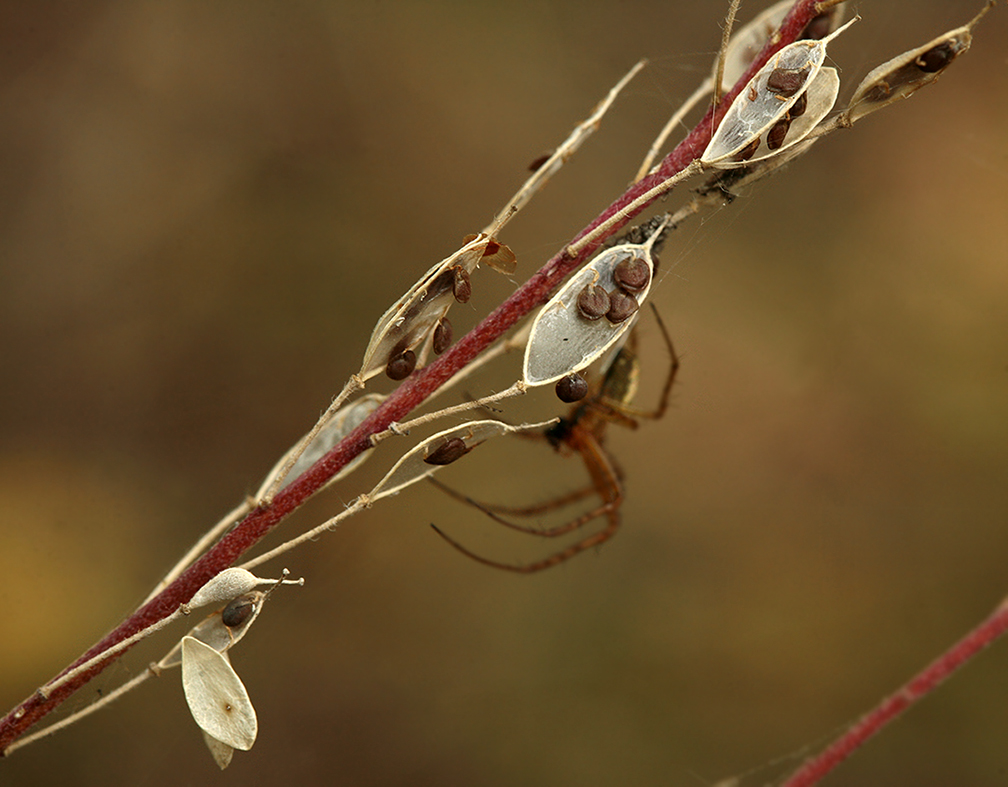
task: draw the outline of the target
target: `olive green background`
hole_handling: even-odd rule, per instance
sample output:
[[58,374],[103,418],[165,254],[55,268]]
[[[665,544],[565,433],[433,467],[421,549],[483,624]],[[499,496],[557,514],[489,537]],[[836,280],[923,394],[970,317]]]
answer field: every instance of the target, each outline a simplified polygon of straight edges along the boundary
[[[682,370],[664,421],[609,431],[607,444],[627,473],[622,532],[600,550],[532,578],[494,571],[455,554],[428,527],[430,521],[496,559],[533,560],[554,545],[503,530],[427,485],[411,489],[268,568],[306,577],[306,586],[278,593],[233,658],[260,715],[260,740],[221,776],[206,751],[172,672],[72,729],[0,762],[0,784],[701,785],[748,772],[743,784],[763,784],[829,735],[873,705],[987,614],[1008,592],[1008,268],[1005,249],[1008,170],[1008,10],[1001,5],[977,28],[974,49],[928,90],[817,145],[810,155],[707,218],[682,226],[662,252],[662,279],[651,292],[682,353]],[[520,259],[516,281],[530,274],[624,189],[654,134],[710,67],[720,35],[721,3],[267,3],[179,1],[9,4],[0,29],[0,705],[11,707],[118,623],[198,535],[250,492],[356,368],[375,319],[429,266],[486,224],[524,178],[526,164],[558,143],[640,56],[651,59],[596,134],[502,235]],[[1008,783],[1008,651],[1001,642],[828,779],[831,785],[983,785]],[[537,444],[503,437],[442,472],[443,481],[480,497],[518,506],[582,485],[583,465]],[[967,20],[978,2],[862,2],[863,19],[830,47],[847,95],[870,67]],[[289,535],[319,522],[376,481],[406,445],[388,442],[348,481],[320,496],[281,529]],[[515,287],[493,271],[478,272],[472,302],[451,312],[460,333]],[[653,321],[641,320],[644,406],[653,401],[667,364]],[[80,702],[125,680],[170,646],[168,637],[135,652],[81,694]],[[506,418],[543,417],[562,410],[548,391],[506,406]],[[520,365],[512,358],[465,386],[476,395],[510,384]]]

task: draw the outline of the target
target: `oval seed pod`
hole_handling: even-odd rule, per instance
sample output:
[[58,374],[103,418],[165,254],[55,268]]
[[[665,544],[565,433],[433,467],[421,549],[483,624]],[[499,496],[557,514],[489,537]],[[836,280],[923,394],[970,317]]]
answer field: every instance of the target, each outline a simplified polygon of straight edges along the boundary
[[[663,232],[669,220],[668,216],[643,244],[621,244],[601,252],[570,279],[542,309],[533,322],[525,353],[523,373],[524,383],[534,386],[549,384],[585,368],[600,357],[619,340],[634,321],[632,315],[636,310],[628,299],[638,306],[647,298],[653,279],[653,260],[651,249]],[[590,321],[584,318],[578,304],[580,294],[590,283],[608,291],[610,302],[606,320]],[[628,260],[639,260],[647,268],[647,282],[637,294],[631,295],[620,288],[614,277],[616,267]],[[620,301],[620,308],[614,313],[612,300]]]
[[907,98],[919,89],[932,82],[961,54],[969,49],[972,41],[971,32],[973,27],[993,4],[989,4],[966,25],[950,31],[917,48],[905,52],[875,68],[864,78],[854,93],[844,114],[847,121],[851,123],[902,98]]
[[790,110],[767,131],[764,139],[756,139],[760,143],[754,152],[765,151],[757,155],[752,155],[744,162],[719,165],[724,168],[754,164],[779,155],[803,141],[829,113],[834,106],[839,90],[840,81],[836,69],[824,66],[809,87],[800,95],[805,99],[794,104],[800,109],[796,116]]
[[[371,335],[358,375],[362,382],[385,370],[393,356],[418,347],[455,302],[456,278],[463,282],[482,261],[498,270],[512,272],[516,263],[515,256],[508,247],[485,233],[465,237],[461,248],[429,269],[378,321]],[[460,284],[464,296],[465,284]]]
[[756,74],[733,101],[701,157],[703,165],[721,168],[737,167],[741,164],[733,159],[769,131],[790,109],[804,90],[811,85],[821,70],[829,42],[857,20],[857,16],[828,36],[818,41],[803,40],[795,42],[783,48]]
[[[446,444],[452,444],[452,453],[464,447],[465,453],[493,436],[515,432],[540,429],[551,424],[556,420],[532,424],[512,425],[494,420],[479,420],[465,423],[459,426],[438,433],[424,440],[400,458],[381,481],[366,495],[372,501],[397,493],[408,486],[430,475],[444,465],[426,461]],[[456,438],[461,441],[462,447],[455,443]]]
[[182,639],[182,681],[186,700],[194,719],[200,728],[213,738],[235,749],[250,750],[257,736],[257,717],[245,687],[225,655],[195,638],[187,636]]
[[260,579],[246,569],[232,567],[223,570],[197,590],[188,603],[190,610],[212,603],[218,604],[246,593],[258,585],[268,581]]
[[[292,466],[277,491],[283,490],[325,455],[379,407],[386,397],[379,394],[367,394],[341,407],[310,442]],[[286,465],[292,453],[300,448],[300,439],[274,466],[267,474],[255,497],[257,501],[264,497]],[[328,486],[349,474],[373,453],[368,451],[357,456],[327,482]]]

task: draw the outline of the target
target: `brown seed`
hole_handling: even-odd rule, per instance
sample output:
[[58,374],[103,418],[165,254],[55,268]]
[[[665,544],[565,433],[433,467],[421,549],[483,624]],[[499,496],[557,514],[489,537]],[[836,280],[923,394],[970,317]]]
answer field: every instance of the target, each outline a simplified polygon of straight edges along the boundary
[[550,159],[553,154],[552,152],[546,152],[535,159],[528,165],[528,171],[535,172],[538,170]]
[[224,625],[229,628],[234,628],[239,626],[247,620],[255,609],[254,599],[248,595],[244,595],[234,599],[224,608],[221,614],[221,618]]
[[778,149],[782,146],[790,126],[791,121],[789,117],[785,116],[776,122],[771,128],[767,135],[767,148],[772,151]]
[[788,111],[788,116],[793,119],[802,115],[806,111],[807,105],[807,92],[802,92]]
[[812,19],[805,28],[797,40],[821,40],[830,32],[831,20],[832,15],[828,13],[824,13]]
[[748,145],[736,154],[733,158],[734,161],[739,162],[743,162],[749,160],[755,153],[759,147],[760,143],[760,139],[756,138]]
[[920,70],[926,73],[934,73],[940,71],[948,65],[955,57],[955,53],[950,42],[944,42],[934,47],[916,58],[914,62]]
[[588,394],[588,385],[584,378],[577,374],[572,373],[562,378],[556,383],[555,390],[557,397],[562,401],[566,403],[572,403],[582,399]]
[[457,266],[452,269],[454,277],[453,284],[453,294],[456,300],[460,303],[466,303],[470,300],[471,294],[471,285],[469,273],[463,267]]
[[466,445],[465,441],[459,437],[453,437],[447,439],[443,442],[434,450],[424,457],[424,462],[431,465],[442,466],[450,464],[466,454],[473,448]]
[[416,367],[417,359],[415,353],[408,349],[389,359],[386,368],[386,373],[389,378],[396,381],[404,379],[410,375]]
[[810,68],[806,68],[799,70],[780,68],[776,68],[772,70],[767,81],[767,90],[786,98],[793,95],[804,86]]
[[639,257],[632,257],[623,260],[616,265],[613,271],[613,278],[617,285],[627,292],[635,294],[645,289],[651,280],[651,273],[646,261]]
[[610,297],[604,288],[592,283],[585,286],[578,296],[577,303],[580,314],[586,319],[591,321],[598,320],[607,313],[610,307]]
[[453,328],[447,317],[443,317],[437,324],[434,330],[432,342],[432,348],[434,353],[439,355],[451,345],[453,337]]
[[635,297],[618,289],[609,294],[610,300],[610,307],[606,314],[606,318],[612,323],[617,324],[624,321],[636,313],[639,308],[639,305]]

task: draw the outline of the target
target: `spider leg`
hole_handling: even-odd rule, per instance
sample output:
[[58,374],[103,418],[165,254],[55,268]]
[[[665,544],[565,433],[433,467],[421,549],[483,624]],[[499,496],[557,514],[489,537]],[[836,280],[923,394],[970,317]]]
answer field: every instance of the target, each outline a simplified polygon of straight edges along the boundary
[[[593,486],[588,486],[549,500],[542,503],[524,507],[512,507],[494,504],[483,503],[448,486],[432,476],[428,476],[428,481],[455,499],[470,505],[479,509],[497,521],[502,521],[493,514],[503,514],[511,516],[533,516],[564,507],[596,493],[597,489]],[[518,528],[526,532],[542,533],[541,530]]]
[[629,428],[637,428],[633,418],[644,418],[652,420],[659,420],[665,415],[671,392],[679,367],[679,358],[675,351],[671,337],[656,307],[651,303],[653,312],[670,356],[670,364],[669,369],[658,404],[653,410],[646,410],[635,408],[620,402],[610,401],[605,401],[605,407],[614,420]]

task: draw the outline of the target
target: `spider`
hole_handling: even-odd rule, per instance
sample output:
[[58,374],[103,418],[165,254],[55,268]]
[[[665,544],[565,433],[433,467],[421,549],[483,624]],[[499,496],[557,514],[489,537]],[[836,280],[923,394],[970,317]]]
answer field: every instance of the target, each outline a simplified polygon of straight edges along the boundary
[[[483,564],[520,573],[533,573],[555,566],[611,538],[620,526],[620,507],[624,498],[621,472],[603,445],[607,426],[613,422],[632,429],[638,428],[638,419],[658,420],[664,415],[679,364],[670,336],[658,312],[653,310],[670,356],[670,366],[657,407],[651,411],[634,408],[631,403],[638,387],[639,362],[636,350],[636,332],[632,330],[626,343],[615,356],[594,390],[572,407],[568,415],[537,437],[544,438],[560,453],[579,453],[591,480],[590,486],[531,507],[513,508],[480,503],[431,478],[434,484],[456,499],[476,506],[495,521],[521,532],[544,537],[557,537],[578,530],[599,517],[606,517],[604,528],[540,560],[526,564],[513,564],[494,561],[472,552],[433,525],[434,530],[459,552]],[[514,523],[500,515],[531,516],[562,508],[593,494],[601,500],[600,505],[565,523],[544,530]]]

